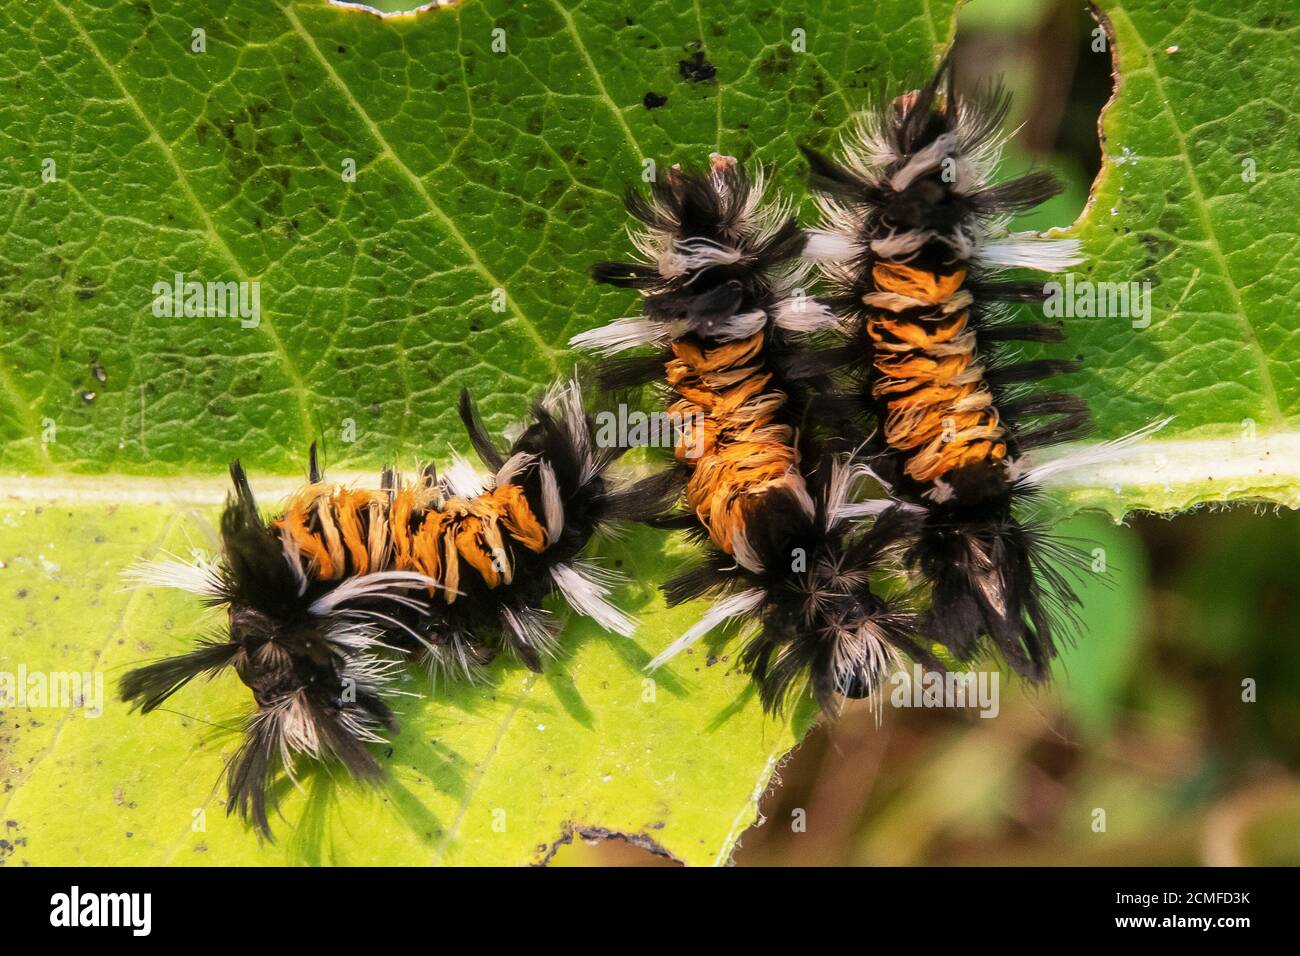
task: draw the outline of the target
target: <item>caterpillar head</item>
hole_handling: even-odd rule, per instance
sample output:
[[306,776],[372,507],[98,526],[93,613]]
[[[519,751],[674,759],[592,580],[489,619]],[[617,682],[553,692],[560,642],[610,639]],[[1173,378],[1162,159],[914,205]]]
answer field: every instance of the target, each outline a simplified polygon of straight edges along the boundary
[[[691,330],[707,337],[730,337],[726,332],[735,319],[760,311],[795,287],[805,267],[797,258],[805,240],[789,203],[779,197],[766,198],[763,172],[748,175],[734,158],[711,154],[708,169],[696,170],[672,166],[652,184],[649,195],[630,193],[627,208],[640,225],[631,235],[642,261],[634,264],[600,263],[593,268],[597,281],[639,289],[646,298],[645,313],[654,325],[675,338]],[[585,344],[608,347],[607,339],[593,339]]]
[[135,583],[178,588],[202,595],[209,604],[227,609],[225,633],[200,641],[197,649],[129,671],[120,682],[120,696],[145,713],[157,708],[197,676],[213,677],[230,667],[251,691],[257,708],[245,723],[244,740],[227,767],[228,809],[251,821],[269,837],[268,799],[281,772],[292,777],[297,757],[337,759],[361,779],[378,777],[381,769],[365,745],[382,740],[379,731],[396,729],[393,713],[383,697],[391,691],[396,662],[381,653],[388,645],[384,622],[397,620],[377,608],[386,602],[411,603],[410,588],[427,584],[427,578],[403,573],[374,574],[331,582],[310,582],[295,551],[261,519],[241,467],[231,467],[236,489],[221,517],[222,555],[215,563],[201,558],[190,563],[163,561],[138,565],[128,573]]
[[1048,171],[1036,171],[1006,183],[990,185],[1004,142],[1002,129],[1011,101],[1002,87],[995,85],[968,98],[957,95],[950,65],[945,61],[926,85],[895,98],[889,106],[867,113],[843,143],[842,164],[804,146],[826,228],[815,232],[809,244],[810,254],[831,264],[863,257],[905,261],[921,258],[936,266],[974,257],[991,237],[1004,231],[1008,215],[1034,207],[1060,190],[1062,184]]
[[[828,457],[807,484],[792,479],[786,491],[768,494],[744,523],[746,530],[727,541],[729,551],[716,550],[707,564],[687,572],[665,586],[670,604],[711,592],[727,594],[694,626],[651,663],[661,664],[726,620],[738,620],[747,635],[740,659],[757,684],[766,710],[779,711],[805,682],[824,711],[835,712],[838,698],[871,697],[902,654],[939,670],[943,666],[916,636],[917,620],[906,595],[883,596],[878,571],[902,545],[901,533],[908,526],[887,502],[849,503],[851,488],[864,471]],[[852,519],[878,514],[869,528]]]

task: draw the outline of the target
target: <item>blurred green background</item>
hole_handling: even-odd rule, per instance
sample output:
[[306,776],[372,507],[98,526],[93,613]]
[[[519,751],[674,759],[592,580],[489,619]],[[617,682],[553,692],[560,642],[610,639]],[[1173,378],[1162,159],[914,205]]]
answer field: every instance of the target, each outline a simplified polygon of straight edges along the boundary
[[[983,720],[973,710],[884,708],[878,716],[864,701],[850,705],[836,723],[820,723],[779,772],[780,783],[762,801],[763,823],[747,832],[733,860],[738,865],[1024,864],[1029,865],[1300,864],[1300,539],[1300,513],[1264,508],[1201,511],[1172,518],[1133,515],[1122,528],[1087,514],[1068,522],[1061,533],[1084,540],[1106,570],[1083,582],[1083,638],[1062,657],[1053,687],[1035,690],[1001,674],[1000,714]],[[1110,56],[1091,49],[1095,20],[1073,0],[1002,0],[970,5],[961,14],[954,57],[961,86],[1001,77],[1015,96],[1010,126],[1019,128],[1002,175],[1031,165],[1052,167],[1069,184],[1062,195],[1016,224],[1020,229],[1070,225],[1082,209],[1101,160],[1096,120],[1112,89]],[[616,841],[576,842],[560,850],[554,864],[671,865],[647,851]]]

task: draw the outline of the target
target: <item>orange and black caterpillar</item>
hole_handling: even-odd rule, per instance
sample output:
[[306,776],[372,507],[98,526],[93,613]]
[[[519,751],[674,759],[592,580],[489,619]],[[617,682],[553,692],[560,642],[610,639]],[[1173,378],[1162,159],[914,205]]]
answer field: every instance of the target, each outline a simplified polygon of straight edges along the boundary
[[973,100],[956,97],[946,63],[924,88],[905,94],[861,122],[845,143],[841,163],[805,148],[822,215],[821,228],[811,234],[807,255],[820,261],[834,293],[823,300],[841,319],[845,356],[856,375],[855,395],[871,432],[865,451],[870,468],[896,499],[908,566],[929,582],[932,598],[921,629],[964,661],[974,657],[986,635],[1016,671],[1036,681],[1047,677],[1061,624],[1069,620],[1078,598],[1057,566],[1069,566],[1078,556],[1041,527],[1018,518],[1019,505],[1034,496],[1040,476],[1023,457],[1028,450],[1083,436],[1090,428],[1087,402],[1068,393],[1032,391],[1024,383],[1080,368],[1078,361],[1048,358],[1021,362],[1006,343],[1063,341],[1060,325],[1012,321],[1006,303],[1040,303],[1047,295],[1040,283],[1008,281],[1000,273],[1011,267],[1056,272],[1080,262],[1078,241],[1005,234],[1008,215],[1032,208],[1059,191],[1053,175],[1040,171],[994,186],[989,180],[998,160],[1008,97],[996,88]]
[[686,515],[660,525],[689,528],[712,545],[707,560],[664,585],[670,604],[709,593],[718,599],[710,611],[652,662],[657,667],[726,620],[740,618],[750,630],[741,659],[757,683],[765,707],[777,710],[804,675],[823,709],[833,710],[836,695],[867,697],[898,652],[940,667],[914,634],[914,618],[904,602],[885,599],[873,589],[871,576],[885,561],[899,515],[864,529],[850,519],[870,512],[849,501],[860,470],[820,450],[803,424],[809,410],[809,379],[819,364],[790,342],[790,333],[810,333],[834,324],[835,316],[797,291],[808,267],[798,259],[806,238],[786,205],[763,202],[761,179],[750,181],[734,160],[714,155],[709,170],[698,173],[672,168],[647,197],[629,196],[629,212],[645,227],[632,235],[643,262],[595,266],[597,280],[640,290],[644,313],[577,336],[573,344],[610,355],[641,345],[658,346],[654,356],[607,362],[602,379],[610,388],[666,377],[670,411],[682,425],[675,449]]
[[576,382],[555,387],[533,409],[531,424],[505,453],[488,436],[467,393],[462,393],[460,411],[476,451],[494,474],[481,478],[463,461],[441,478],[428,468],[411,484],[387,470],[377,491],[326,484],[312,451],[309,483],[291,496],[279,516],[264,521],[241,465],[231,465],[234,489],[220,520],[222,552],[216,563],[155,562],[133,569],[137,581],[191,590],[228,611],[228,630],[189,653],[134,669],[121,680],[121,697],[149,713],[196,676],[213,676],[230,667],[252,691],[256,705],[241,746],[227,767],[228,807],[269,835],[267,801],[280,772],[293,776],[296,758],[335,759],[360,779],[376,779],[383,771],[366,745],[397,729],[389,701],[403,658],[467,675],[505,650],[536,671],[555,647],[556,634],[541,601],[553,592],[609,630],[627,636],[635,624],[609,602],[610,576],[579,559],[596,530],[654,504],[654,482],[616,489],[606,473],[619,451],[598,448]]

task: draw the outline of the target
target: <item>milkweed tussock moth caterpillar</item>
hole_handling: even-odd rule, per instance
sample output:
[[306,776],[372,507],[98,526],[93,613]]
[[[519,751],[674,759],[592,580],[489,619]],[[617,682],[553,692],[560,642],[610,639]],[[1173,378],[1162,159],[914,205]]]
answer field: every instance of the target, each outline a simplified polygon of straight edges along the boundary
[[336,760],[363,781],[378,779],[383,770],[367,746],[398,727],[390,704],[404,661],[468,678],[503,651],[537,672],[557,647],[555,625],[541,604],[552,592],[614,634],[629,635],[636,625],[609,601],[613,577],[580,557],[595,533],[654,504],[661,478],[617,487],[608,473],[620,450],[599,448],[576,381],[556,385],[534,406],[530,424],[506,452],[499,449],[486,431],[467,392],[461,395],[460,411],[475,450],[492,472],[484,477],[462,459],[440,477],[429,467],[412,483],[387,470],[377,490],[327,484],[312,452],[309,480],[269,522],[261,515],[245,472],[237,461],[230,469],[235,486],[220,519],[221,555],[215,562],[156,562],[138,566],[129,573],[138,583],[190,590],[228,613],[228,628],[188,653],[134,669],[121,680],[121,696],[146,713],[158,707],[192,679],[232,669],[252,692],[257,709],[246,723],[243,742],[227,766],[228,807],[269,836],[268,801],[273,784],[282,773],[292,778],[299,760]]
[[1060,324],[1012,321],[1009,303],[1042,303],[1047,293],[1040,283],[1008,280],[1006,270],[1016,268],[1054,274],[1082,261],[1079,241],[1006,233],[1010,215],[1033,208],[1060,190],[1052,174],[1038,171],[995,186],[991,179],[999,158],[1010,97],[996,87],[972,99],[957,97],[946,62],[927,85],[864,117],[844,142],[837,161],[805,147],[821,217],[804,253],[819,264],[832,293],[822,301],[840,318],[841,353],[854,378],[869,468],[899,502],[880,517],[896,517],[908,567],[930,586],[930,601],[920,629],[963,661],[972,660],[988,640],[1019,673],[1035,681],[1047,678],[1061,627],[1069,623],[1079,601],[1067,576],[1082,556],[1023,514],[1048,472],[1103,459],[1162,426],[1163,422],[1116,442],[1035,468],[1028,452],[1086,435],[1091,425],[1087,402],[1075,395],[1033,389],[1030,383],[1081,367],[1075,359],[1022,360],[1008,343],[1064,341]]
[[[877,594],[870,579],[886,560],[893,536],[887,521],[866,529],[849,519],[866,512],[850,501],[862,469],[824,451],[801,425],[813,407],[818,358],[799,348],[793,337],[827,329],[838,321],[829,310],[798,293],[808,267],[799,257],[806,239],[785,202],[765,199],[761,172],[750,179],[733,159],[714,154],[709,169],[696,173],[675,167],[645,195],[631,194],[626,205],[640,227],[631,234],[641,262],[598,264],[595,279],[641,292],[643,313],[576,336],[572,344],[606,355],[601,383],[614,389],[664,379],[670,409],[704,432],[679,437],[675,472],[685,512],[656,523],[690,530],[710,546],[707,559],[664,585],[670,604],[708,594],[716,601],[700,621],[656,656],[650,667],[660,666],[726,620],[741,620],[747,633],[741,661],[757,682],[764,706],[776,711],[805,676],[822,707],[831,710],[838,694],[860,698],[870,693],[899,651],[940,667],[915,635],[914,617],[904,602]],[[657,351],[647,356],[607,358],[646,345]]]

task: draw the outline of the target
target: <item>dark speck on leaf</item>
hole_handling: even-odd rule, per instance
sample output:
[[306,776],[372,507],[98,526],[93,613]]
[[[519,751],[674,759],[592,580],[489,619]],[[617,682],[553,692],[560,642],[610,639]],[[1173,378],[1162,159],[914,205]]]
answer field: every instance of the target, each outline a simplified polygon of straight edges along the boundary
[[649,91],[644,94],[643,103],[644,107],[648,110],[652,110],[664,106],[669,98],[665,95],[660,95],[652,91]]
[[346,47],[342,45],[337,45],[337,52],[341,54],[346,54]]
[[716,78],[716,68],[707,60],[702,50],[697,50],[690,59],[679,61],[679,72],[682,78],[689,82],[703,82]]

